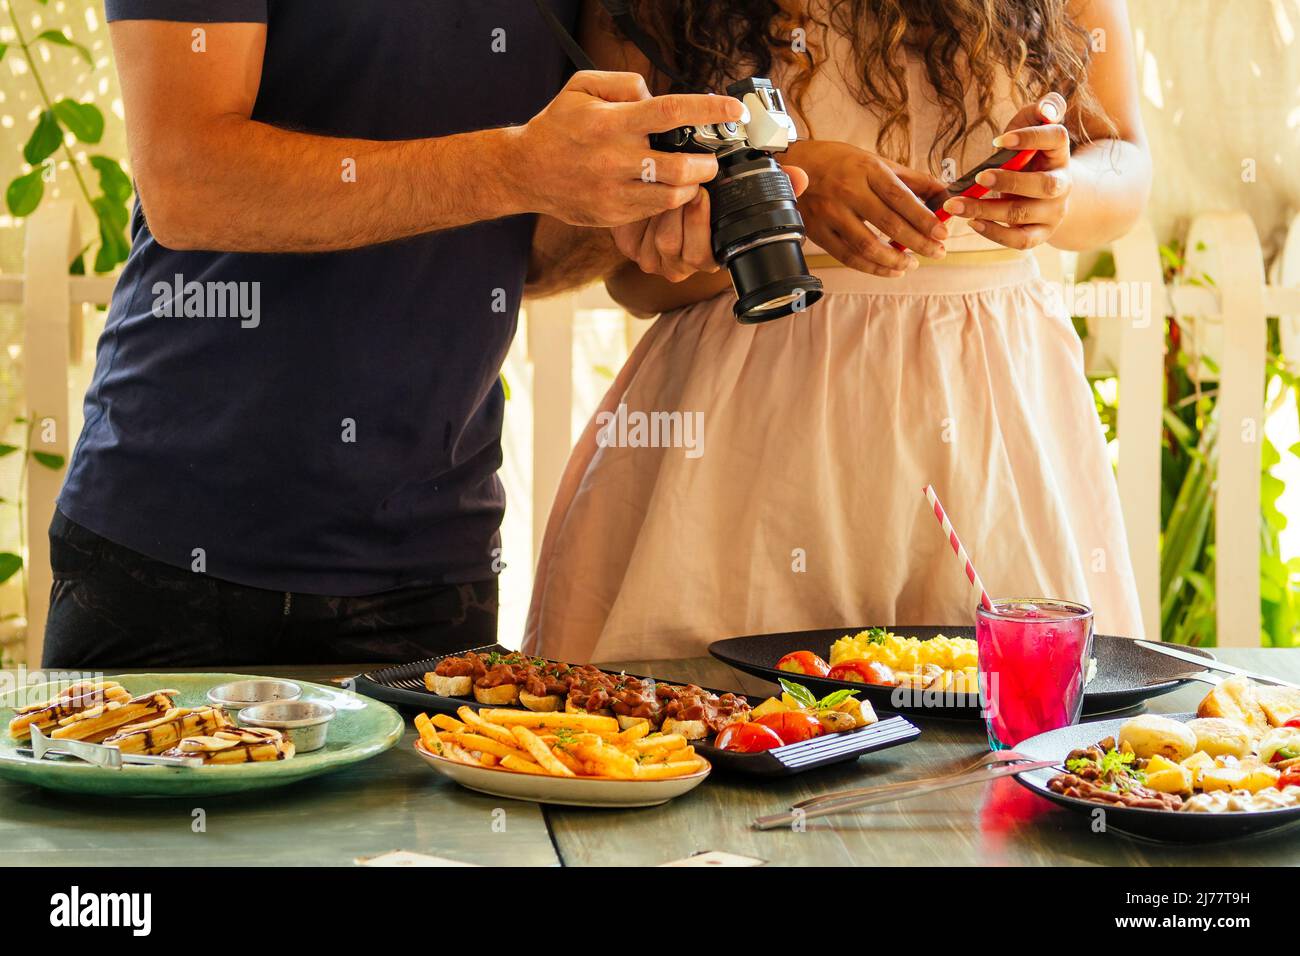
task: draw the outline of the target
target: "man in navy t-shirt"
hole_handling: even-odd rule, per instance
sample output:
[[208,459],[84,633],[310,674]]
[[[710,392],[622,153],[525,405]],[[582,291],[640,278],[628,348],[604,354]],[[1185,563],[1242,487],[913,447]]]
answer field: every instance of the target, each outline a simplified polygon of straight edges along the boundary
[[[495,640],[503,393],[499,378],[527,281],[547,290],[591,280],[618,262],[619,248],[670,222],[717,170],[712,156],[650,153],[646,134],[679,125],[739,120],[741,104],[717,95],[652,97],[634,73],[568,73],[561,50],[526,0],[384,0],[106,0],[138,193],[131,254],[117,285],[85,404],[85,421],[51,530],[54,583],[44,658],[47,666],[172,666],[274,662],[409,660]],[[597,23],[575,0],[549,0],[562,22]],[[641,178],[647,155],[656,159],[654,182]]]

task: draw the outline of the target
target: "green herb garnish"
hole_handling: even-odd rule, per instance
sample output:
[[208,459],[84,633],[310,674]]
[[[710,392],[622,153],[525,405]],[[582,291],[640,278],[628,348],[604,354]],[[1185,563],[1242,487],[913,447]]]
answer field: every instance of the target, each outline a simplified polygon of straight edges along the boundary
[[846,688],[833,692],[817,702],[816,709],[821,710],[829,710],[835,708],[847,700],[856,697],[858,691]]
[[784,691],[792,697],[802,707],[813,710],[830,710],[847,700],[856,696],[857,691],[850,689],[841,689],[833,692],[819,701],[806,686],[782,678],[778,678],[779,683]]
[[783,690],[793,698],[802,706],[811,709],[817,707],[817,700],[808,688],[802,685],[789,681],[784,678],[778,678],[779,683]]
[[1131,777],[1139,782],[1144,782],[1145,774],[1132,766],[1136,754],[1121,752],[1112,748],[1105,753],[1100,760],[1087,757],[1075,758],[1066,761],[1066,769],[1077,774],[1078,771],[1095,767],[1101,776]]

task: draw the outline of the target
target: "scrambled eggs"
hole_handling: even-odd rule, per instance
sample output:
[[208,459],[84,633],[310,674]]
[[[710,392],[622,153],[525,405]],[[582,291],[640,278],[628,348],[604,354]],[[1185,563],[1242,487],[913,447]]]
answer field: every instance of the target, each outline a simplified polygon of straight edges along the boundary
[[831,646],[830,661],[831,666],[847,661],[861,660],[882,664],[890,668],[898,682],[904,686],[953,691],[959,693],[974,693],[978,691],[977,670],[977,644],[974,639],[949,637],[942,635],[923,640],[912,637],[901,637],[884,629],[876,628],[840,638]]

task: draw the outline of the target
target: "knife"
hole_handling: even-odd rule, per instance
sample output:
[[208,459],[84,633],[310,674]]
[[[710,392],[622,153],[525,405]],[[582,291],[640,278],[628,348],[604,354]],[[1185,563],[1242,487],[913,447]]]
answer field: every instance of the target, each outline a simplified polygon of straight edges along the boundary
[[157,765],[180,767],[199,766],[203,761],[185,757],[170,757],[136,754],[123,754],[118,748],[79,741],[50,738],[37,727],[31,727],[32,744],[31,748],[19,748],[18,753],[23,756],[30,755],[38,761],[50,754],[69,755],[103,768],[120,770],[124,764]]
[[1249,670],[1190,653],[1167,644],[1148,641],[1135,641],[1141,646],[1149,650],[1186,662],[1194,664],[1202,668],[1247,677],[1260,682],[1296,689],[1300,689],[1300,685],[1277,678],[1253,672]]

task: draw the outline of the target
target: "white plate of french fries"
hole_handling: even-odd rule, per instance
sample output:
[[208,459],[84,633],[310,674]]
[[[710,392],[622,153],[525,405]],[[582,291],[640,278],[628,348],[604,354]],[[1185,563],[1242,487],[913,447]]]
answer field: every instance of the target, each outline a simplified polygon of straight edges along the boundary
[[460,707],[455,718],[445,714],[420,715],[415,722],[420,735],[415,750],[431,767],[463,786],[487,794],[542,803],[598,807],[637,807],[659,805],[698,786],[708,775],[712,766],[679,734],[654,733],[648,722],[639,722],[621,730],[615,717],[591,714]]

